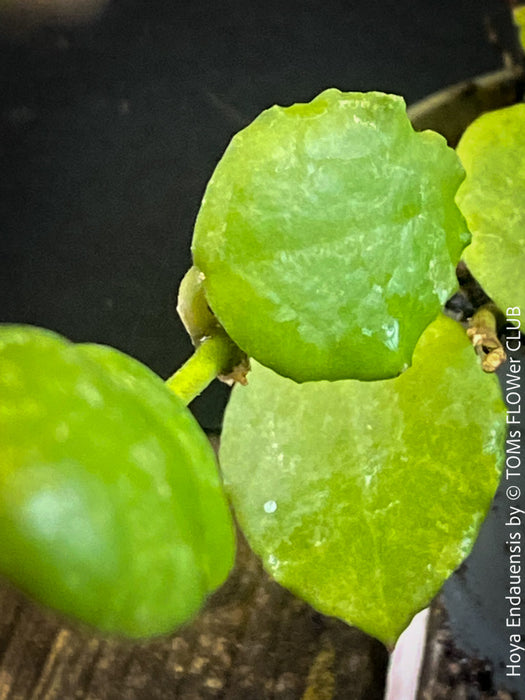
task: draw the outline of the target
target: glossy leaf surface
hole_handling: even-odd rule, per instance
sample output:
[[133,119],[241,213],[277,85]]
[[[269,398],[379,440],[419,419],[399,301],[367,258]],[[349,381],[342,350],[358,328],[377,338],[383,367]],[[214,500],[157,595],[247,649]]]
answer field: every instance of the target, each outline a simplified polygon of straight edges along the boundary
[[220,485],[214,454],[203,432],[182,402],[165,388],[162,380],[138,362],[111,348],[92,345],[75,345],[50,332],[25,326],[2,326],[0,334],[0,572],[40,602],[60,610],[102,630],[137,637],[167,632],[195,615],[207,594],[225,580],[234,558],[234,537],[230,514]]
[[234,341],[259,362],[298,381],[349,378],[374,379],[397,375],[410,364],[416,340],[457,286],[454,269],[469,236],[453,198],[464,173],[457,158],[441,136],[432,132],[415,133],[406,115],[405,105],[401,97],[379,93],[343,93],[331,88],[309,103],[269,109],[234,137],[209,182],[196,223],[193,245],[194,263],[205,275],[204,286],[211,308]]
[[413,366],[398,378],[374,382],[345,381],[298,384],[256,364],[247,387],[235,387],[225,418],[220,455],[226,488],[231,496],[242,530],[272,576],[321,611],[341,618],[388,643],[393,643],[417,611],[426,606],[445,580],[469,552],[497,486],[502,461],[505,435],[505,411],[496,377],[484,374],[462,328],[447,317],[439,317],[424,333],[416,349]]
[[468,127],[459,144],[457,150],[467,172],[467,178],[458,191],[457,202],[466,218],[472,234],[472,243],[464,252],[464,259],[472,273],[487,293],[504,312],[507,307],[525,307],[525,104],[520,104],[482,115]]

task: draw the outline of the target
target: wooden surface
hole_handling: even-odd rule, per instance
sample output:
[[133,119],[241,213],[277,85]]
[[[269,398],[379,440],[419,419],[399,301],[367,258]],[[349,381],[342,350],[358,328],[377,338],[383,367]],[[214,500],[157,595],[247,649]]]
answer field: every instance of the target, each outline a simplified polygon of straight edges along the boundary
[[[214,596],[198,618],[179,633],[147,643],[133,644],[102,637],[53,617],[5,585],[0,585],[0,700],[67,700],[77,698],[93,700],[149,700],[177,698],[184,700],[216,698],[251,700],[279,699],[286,700],[382,700],[388,653],[380,643],[335,619],[323,617],[269,579],[241,539],[237,568],[225,586]],[[491,684],[490,669],[483,660],[467,659],[453,644],[442,609],[438,604],[434,608],[419,700],[511,699],[504,691],[497,691]],[[412,113],[419,129],[433,126],[436,116],[450,124],[449,140],[455,141],[466,124],[457,120],[457,107],[451,111],[437,95],[429,113]],[[493,82],[473,81],[458,88],[458,98],[474,116],[493,99]],[[504,104],[514,101],[524,84],[512,74],[502,87]],[[79,316],[77,304],[71,304],[75,319]],[[15,83],[20,84],[18,65]],[[46,303],[46,308],[55,309],[55,304]]]
[[117,640],[98,637],[52,616],[4,585],[0,587],[0,700],[67,700],[75,698],[94,700],[131,700],[231,698],[237,700],[294,699],[315,700],[346,699],[355,700],[378,700],[382,699],[388,654],[379,642],[335,619],[323,617],[270,579],[262,570],[259,563],[241,538],[236,569],[224,587],[211,598],[206,608],[193,623],[177,634],[150,642],[132,644]]

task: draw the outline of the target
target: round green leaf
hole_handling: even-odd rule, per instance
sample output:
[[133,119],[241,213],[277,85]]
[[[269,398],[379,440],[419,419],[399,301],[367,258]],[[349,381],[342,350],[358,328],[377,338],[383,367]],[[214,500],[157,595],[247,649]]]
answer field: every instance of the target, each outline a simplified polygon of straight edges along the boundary
[[469,234],[453,199],[464,172],[456,156],[440,135],[432,132],[415,133],[408,119],[402,97],[380,93],[344,93],[331,88],[307,104],[270,108],[234,137],[210,179],[196,223],[193,244],[194,263],[205,275],[204,285],[210,306],[234,341],[257,361],[297,381],[350,378],[373,379],[396,376],[410,364],[416,340],[457,286],[454,270]]
[[207,594],[225,580],[234,560],[234,537],[231,517],[220,485],[215,457],[204,434],[183,403],[166,389],[162,381],[143,365],[113,349],[92,345],[75,345],[48,331],[22,326],[2,326],[0,334],[0,572],[39,601],[106,631],[138,637],[167,632],[195,615]]
[[525,308],[525,103],[512,106],[482,115],[468,127],[459,144],[457,150],[468,175],[457,193],[457,202],[467,221],[472,234],[472,243],[464,252],[464,259],[471,272],[487,293],[502,310],[511,307]]
[[325,614],[335,615],[391,645],[418,610],[427,605],[445,580],[469,552],[496,488],[503,458],[505,411],[496,377],[484,374],[462,328],[447,317],[439,317],[424,333],[416,349],[413,366],[398,378],[368,383],[354,380],[297,384],[255,363],[248,386],[235,388],[225,418],[220,454],[225,483],[241,526],[255,552],[262,557],[265,568],[280,582]]

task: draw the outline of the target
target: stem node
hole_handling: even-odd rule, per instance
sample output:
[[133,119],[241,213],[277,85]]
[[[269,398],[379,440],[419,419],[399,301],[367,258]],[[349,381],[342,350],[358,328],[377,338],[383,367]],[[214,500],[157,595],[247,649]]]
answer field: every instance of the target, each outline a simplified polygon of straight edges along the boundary
[[476,352],[481,359],[482,365],[482,369],[486,372],[494,372],[506,359],[506,353],[499,339],[497,331],[497,318],[500,312],[493,304],[486,304],[478,309],[471,319],[467,333],[468,337],[470,338]]

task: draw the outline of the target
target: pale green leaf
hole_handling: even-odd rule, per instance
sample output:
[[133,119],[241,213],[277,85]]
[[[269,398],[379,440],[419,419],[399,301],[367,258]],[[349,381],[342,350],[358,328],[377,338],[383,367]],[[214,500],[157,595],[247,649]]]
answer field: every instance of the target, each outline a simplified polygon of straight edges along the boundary
[[235,388],[225,417],[220,456],[225,482],[241,526],[255,552],[275,579],[324,613],[344,619],[391,645],[418,610],[427,605],[445,580],[469,553],[497,486],[503,456],[505,411],[496,377],[484,374],[462,328],[447,317],[439,317],[424,333],[416,349],[413,366],[397,379],[372,382],[346,381],[297,384],[255,363],[248,386]]
[[210,444],[185,405],[164,386],[163,381],[140,363],[108,347],[75,345],[51,332],[25,326],[0,326],[0,572],[37,600],[100,629],[136,637],[168,632],[197,613],[207,594],[223,582],[232,566],[234,554],[233,527]]
[[297,381],[353,378],[372,379],[396,376],[409,365],[417,339],[457,286],[454,269],[469,236],[453,198],[464,173],[458,160],[441,135],[431,132],[415,133],[408,119],[402,97],[380,93],[344,93],[330,88],[309,103],[268,109],[232,140],[208,184],[196,224],[193,245],[194,263],[205,275],[204,286],[211,308],[234,341],[254,359]]
[[468,175],[458,191],[457,202],[465,217],[472,234],[472,243],[464,252],[464,259],[471,272],[487,293],[504,312],[509,307],[525,307],[525,104],[518,104],[510,107],[484,114],[469,126],[458,145],[458,153]]
[[513,14],[514,20],[519,30],[520,39],[522,47],[525,49],[525,6],[513,7]]

